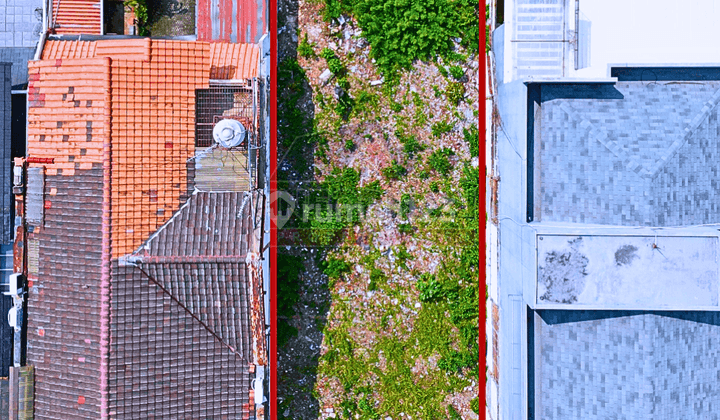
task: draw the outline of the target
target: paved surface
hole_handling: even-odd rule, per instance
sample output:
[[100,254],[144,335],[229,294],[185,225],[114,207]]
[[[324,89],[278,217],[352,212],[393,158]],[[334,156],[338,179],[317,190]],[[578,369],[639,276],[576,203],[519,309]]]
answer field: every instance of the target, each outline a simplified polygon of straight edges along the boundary
[[581,93],[570,93],[567,89],[543,87],[541,110],[537,117],[535,164],[540,166],[540,189],[535,207],[540,209],[540,220],[621,225],[649,225],[666,226],[704,224],[720,221],[720,187],[716,163],[720,156],[720,130],[716,105],[720,100],[720,82],[619,82],[614,87]]
[[535,318],[535,385],[536,419],[550,420],[581,419],[591,420],[620,419],[720,419],[720,367],[717,362],[720,357],[720,313],[666,313],[669,317],[648,313],[569,311],[547,311]]

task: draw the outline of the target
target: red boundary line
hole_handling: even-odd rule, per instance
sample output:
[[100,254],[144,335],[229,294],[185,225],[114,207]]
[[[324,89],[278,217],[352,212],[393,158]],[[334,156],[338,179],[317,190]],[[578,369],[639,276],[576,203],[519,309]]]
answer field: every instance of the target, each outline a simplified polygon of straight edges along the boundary
[[277,419],[277,304],[277,216],[277,201],[275,200],[277,187],[277,57],[277,0],[269,0],[269,28],[268,32],[270,39],[270,80],[269,84],[270,90],[270,160],[269,164],[270,174],[270,237],[269,259],[270,283],[270,331],[269,378],[270,386],[268,410],[270,419]]
[[486,38],[485,27],[487,23],[484,4],[479,4],[483,25],[479,25],[479,74],[478,86],[479,91],[478,133],[479,137],[479,167],[484,171],[483,177],[479,179],[479,203],[484,203],[479,208],[479,244],[483,252],[478,253],[480,257],[479,266],[479,283],[484,286],[479,291],[479,316],[480,364],[479,393],[478,397],[479,419],[485,419],[486,415],[486,365],[487,342],[486,337],[486,307],[487,303],[484,297],[486,288],[486,262],[487,254],[486,231],[486,220],[487,211],[486,194],[487,172],[486,151],[486,74],[487,56],[485,52]]

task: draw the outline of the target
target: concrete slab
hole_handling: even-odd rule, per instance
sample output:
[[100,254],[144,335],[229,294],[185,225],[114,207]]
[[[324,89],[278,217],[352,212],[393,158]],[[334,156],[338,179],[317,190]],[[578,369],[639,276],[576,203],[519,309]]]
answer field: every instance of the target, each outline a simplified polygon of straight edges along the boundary
[[537,304],[562,304],[574,307],[619,308],[717,308],[719,286],[718,237],[639,236],[539,235],[538,239]]

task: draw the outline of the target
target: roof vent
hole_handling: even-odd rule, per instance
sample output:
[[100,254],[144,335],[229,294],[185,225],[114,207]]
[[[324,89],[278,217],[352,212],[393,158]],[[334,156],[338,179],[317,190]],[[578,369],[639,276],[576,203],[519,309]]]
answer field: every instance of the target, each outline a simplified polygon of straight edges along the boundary
[[230,148],[239,146],[245,141],[246,129],[239,121],[232,119],[222,119],[213,127],[213,139],[222,146],[226,148]]

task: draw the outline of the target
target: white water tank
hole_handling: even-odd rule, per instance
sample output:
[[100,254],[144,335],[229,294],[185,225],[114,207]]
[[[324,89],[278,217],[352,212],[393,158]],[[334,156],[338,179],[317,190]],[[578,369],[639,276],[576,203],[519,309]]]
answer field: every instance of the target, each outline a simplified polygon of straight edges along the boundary
[[213,127],[213,138],[215,142],[226,148],[236,147],[242,144],[245,139],[246,133],[246,129],[239,121],[232,119],[222,119]]

